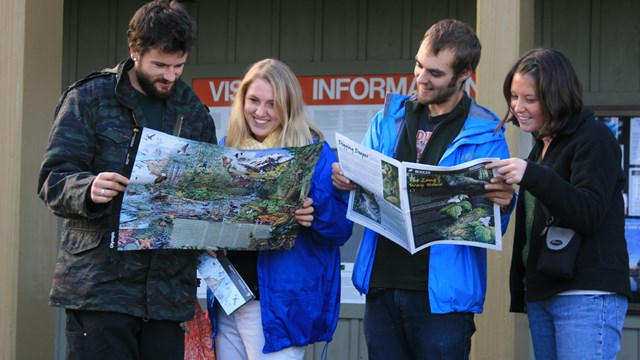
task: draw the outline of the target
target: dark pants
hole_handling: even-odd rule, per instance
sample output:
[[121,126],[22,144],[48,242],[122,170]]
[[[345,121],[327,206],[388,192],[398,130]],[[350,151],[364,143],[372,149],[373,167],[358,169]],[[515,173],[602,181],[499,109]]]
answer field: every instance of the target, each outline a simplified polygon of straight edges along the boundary
[[71,310],[66,310],[67,319],[66,323],[67,359],[91,360],[106,359],[131,360],[160,359],[184,359],[184,332],[178,321],[171,321],[148,320],[119,313]]
[[468,359],[471,345],[471,337],[475,331],[474,313],[460,313],[434,314],[429,311],[427,291],[414,291],[391,289],[384,289],[367,296],[365,308],[364,325],[364,331],[370,360],[378,360],[397,359],[401,360],[420,359]]

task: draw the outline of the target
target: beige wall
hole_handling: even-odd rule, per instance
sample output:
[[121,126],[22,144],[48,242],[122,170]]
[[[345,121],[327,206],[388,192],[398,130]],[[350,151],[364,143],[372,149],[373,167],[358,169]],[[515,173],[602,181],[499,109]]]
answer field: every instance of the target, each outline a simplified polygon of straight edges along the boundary
[[[501,91],[504,78],[511,65],[524,49],[530,48],[533,43],[533,0],[478,0],[477,23],[477,31],[483,46],[481,60],[478,70],[477,87],[477,98],[479,103],[493,110],[501,118],[508,109]],[[510,299],[508,286],[514,226],[511,222],[503,239],[503,248],[502,252],[488,251],[488,282],[484,313],[477,317],[477,334],[474,339],[474,359],[522,359],[528,356],[528,331],[525,315],[508,313]],[[507,126],[507,138],[511,154],[516,157],[518,148],[518,132],[511,126]]]
[[51,359],[54,351],[54,311],[46,303],[54,263],[57,232],[57,222],[36,196],[37,171],[47,140],[53,109],[61,90],[62,20],[63,0],[1,0],[0,5],[0,36],[3,45],[0,49],[0,92],[0,202],[0,359]]
[[18,94],[22,86],[22,54],[24,46],[23,36],[24,20],[24,1],[1,0],[0,5],[0,34],[3,44],[0,48],[0,57],[3,63],[0,67],[0,136],[0,170],[0,359],[15,359],[15,354],[17,295],[17,264],[19,229],[19,222],[18,211],[20,203],[19,191],[20,187],[14,176],[20,172],[20,142],[15,140],[20,138],[22,132],[20,120],[22,116],[22,99]]

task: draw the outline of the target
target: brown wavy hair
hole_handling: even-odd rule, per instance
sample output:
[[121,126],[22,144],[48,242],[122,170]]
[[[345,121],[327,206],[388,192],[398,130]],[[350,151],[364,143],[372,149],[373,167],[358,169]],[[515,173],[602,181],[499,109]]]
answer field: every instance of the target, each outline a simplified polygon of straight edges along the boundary
[[541,130],[534,135],[538,140],[549,136],[553,137],[564,129],[571,118],[579,114],[583,110],[582,85],[569,59],[558,50],[547,48],[536,48],[527,52],[516,61],[506,76],[503,86],[503,94],[509,109],[497,129],[501,128],[507,121],[519,126],[518,122],[510,106],[511,94],[511,87],[514,75],[517,73],[530,76],[536,85],[538,98],[541,102],[546,121]]

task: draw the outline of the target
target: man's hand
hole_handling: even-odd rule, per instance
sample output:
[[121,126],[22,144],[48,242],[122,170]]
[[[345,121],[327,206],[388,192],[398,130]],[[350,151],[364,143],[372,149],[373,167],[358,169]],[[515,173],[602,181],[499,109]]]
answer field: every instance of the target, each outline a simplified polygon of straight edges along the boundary
[[495,177],[490,180],[490,183],[485,185],[485,189],[486,191],[485,195],[489,200],[502,207],[505,207],[509,205],[513,199],[515,191],[515,189],[512,185],[505,182],[503,177],[499,176],[500,177]]
[[90,194],[92,202],[96,204],[102,204],[110,202],[112,198],[125,191],[130,182],[129,179],[115,172],[102,172],[97,175],[91,186]]

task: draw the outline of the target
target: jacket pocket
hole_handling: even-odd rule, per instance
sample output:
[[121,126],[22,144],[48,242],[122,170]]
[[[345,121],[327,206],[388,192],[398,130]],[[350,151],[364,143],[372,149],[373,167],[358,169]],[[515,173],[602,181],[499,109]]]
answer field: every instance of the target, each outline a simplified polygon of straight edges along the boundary
[[103,234],[102,232],[83,231],[66,229],[62,232],[61,246],[67,253],[74,255],[97,248],[101,242]]
[[[112,122],[108,121],[103,121],[97,128],[97,145],[94,160],[94,164],[93,169],[100,171],[109,171],[120,172],[125,161],[129,143],[132,136],[132,132],[130,128],[126,128],[120,127]],[[112,125],[107,128],[108,124]]]

